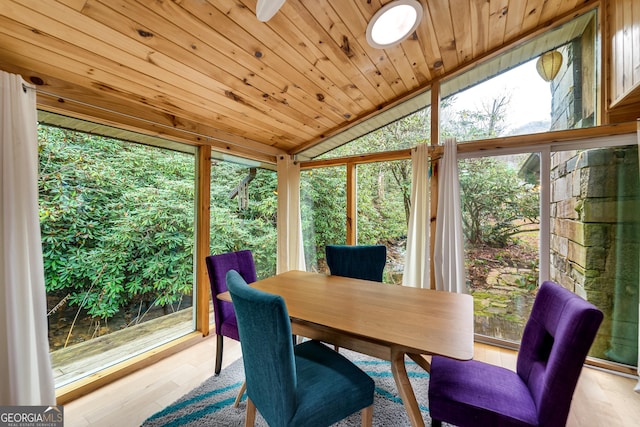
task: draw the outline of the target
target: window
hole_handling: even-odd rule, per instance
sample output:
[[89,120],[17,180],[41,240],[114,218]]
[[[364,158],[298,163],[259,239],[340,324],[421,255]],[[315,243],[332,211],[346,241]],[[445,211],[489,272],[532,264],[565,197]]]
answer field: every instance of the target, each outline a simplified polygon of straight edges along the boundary
[[[471,141],[481,139],[595,126],[597,122],[597,96],[599,65],[596,54],[598,50],[596,34],[596,11],[592,11],[560,27],[538,37],[443,83],[441,87],[441,107],[440,132],[443,137],[454,136],[460,141]],[[557,75],[550,81],[545,81],[536,69],[540,56],[549,51],[556,51],[562,59]]]
[[519,342],[539,285],[539,233],[540,229],[539,154],[524,153],[504,156],[489,156],[464,159],[459,161],[459,179],[461,190],[461,200],[463,231],[465,239],[465,263],[469,293],[474,296],[475,333],[489,337]]
[[328,167],[318,169],[302,170],[300,178],[301,193],[300,198],[303,240],[306,266],[308,271],[321,272],[328,272],[325,257],[325,248],[327,244],[346,244],[346,171],[344,167]]
[[275,171],[257,167],[247,161],[243,163],[214,160],[211,169],[211,236],[210,240],[211,254],[216,254],[247,249],[252,251],[258,279],[275,275],[277,239],[276,229],[277,221],[277,177]]
[[[353,155],[407,149],[413,147],[419,142],[430,141],[431,117],[430,100],[423,94],[404,104],[404,110],[392,110],[397,114],[401,111],[411,109],[407,115],[398,118],[391,122],[387,122],[382,118],[389,118],[391,113],[387,115],[381,114],[381,118],[372,119],[373,123],[369,123],[369,128],[380,125],[362,136],[354,135],[356,138],[316,158],[328,158],[343,157]],[[425,101],[425,104],[417,104],[418,100]]]
[[398,161],[370,163],[357,165],[357,244],[384,244],[387,248],[387,262],[385,267],[383,282],[401,285],[404,268],[404,258],[406,250],[406,240],[411,200],[411,160],[399,160]]
[[44,125],[38,127],[40,158],[40,215],[48,309],[49,336],[56,387],[59,387],[160,345],[194,330],[192,302],[194,279],[194,215],[195,161],[192,153],[180,152]]
[[590,353],[593,357],[628,365],[636,366],[638,358],[638,298],[640,238],[640,184],[638,180],[638,145],[619,145],[621,141],[611,138],[572,149],[562,147],[552,151],[550,166],[551,187],[550,192],[551,229],[550,242],[550,266],[551,278],[591,302],[603,311],[605,316]]
[[604,312],[604,319],[590,353],[591,357],[635,367],[638,355],[638,283],[640,279],[640,219],[637,214],[640,204],[640,183],[638,179],[638,146],[634,142],[635,135],[597,138],[542,147],[540,152],[495,157],[483,152],[482,157],[459,160],[461,193],[466,250],[467,281],[475,304],[475,333],[497,339],[519,342],[537,288],[542,280],[552,280],[589,301]]

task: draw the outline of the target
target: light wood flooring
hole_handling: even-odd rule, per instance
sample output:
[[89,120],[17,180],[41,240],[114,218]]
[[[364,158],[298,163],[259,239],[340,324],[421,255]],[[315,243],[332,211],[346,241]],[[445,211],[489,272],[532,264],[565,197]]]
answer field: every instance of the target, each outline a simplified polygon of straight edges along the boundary
[[[84,426],[127,427],[140,425],[146,418],[167,406],[202,382],[213,374],[215,354],[215,339],[213,335],[198,344],[69,403],[64,406],[65,427]],[[584,426],[592,427],[605,426],[635,427],[640,425],[640,395],[633,392],[636,380],[586,367],[583,371],[576,390],[567,426],[573,427]],[[476,343],[475,348],[475,359],[515,369],[516,352]],[[225,339],[223,369],[241,356],[240,346],[237,342]]]

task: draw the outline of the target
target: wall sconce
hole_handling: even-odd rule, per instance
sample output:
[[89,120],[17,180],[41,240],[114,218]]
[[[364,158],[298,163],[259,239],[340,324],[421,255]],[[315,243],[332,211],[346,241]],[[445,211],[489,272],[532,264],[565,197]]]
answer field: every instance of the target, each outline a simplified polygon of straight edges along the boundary
[[547,52],[540,56],[536,64],[536,68],[539,74],[545,81],[549,82],[555,78],[559,71],[562,64],[562,54],[556,50]]
[[370,46],[374,48],[382,49],[390,47],[399,43],[416,30],[424,13],[421,4],[416,0],[397,0],[389,3],[378,10],[373,16],[367,27],[366,34],[366,38]]

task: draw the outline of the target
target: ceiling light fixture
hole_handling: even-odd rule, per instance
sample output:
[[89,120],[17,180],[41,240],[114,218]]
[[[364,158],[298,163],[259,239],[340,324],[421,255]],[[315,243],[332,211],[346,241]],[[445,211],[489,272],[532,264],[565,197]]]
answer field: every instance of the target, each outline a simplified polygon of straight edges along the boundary
[[281,7],[284,4],[285,0],[258,0],[256,8],[256,15],[259,21],[266,22],[270,20]]
[[421,4],[416,0],[398,0],[388,3],[376,12],[367,26],[366,35],[367,41],[372,47],[382,49],[393,46],[401,42],[414,32],[419,24],[423,14],[423,10]]

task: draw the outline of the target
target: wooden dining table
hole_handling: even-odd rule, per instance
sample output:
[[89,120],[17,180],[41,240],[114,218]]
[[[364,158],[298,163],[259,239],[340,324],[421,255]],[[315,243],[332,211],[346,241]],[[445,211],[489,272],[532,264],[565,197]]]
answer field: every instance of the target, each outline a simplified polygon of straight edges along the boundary
[[[405,355],[427,370],[431,369],[429,363],[422,355],[439,355],[461,360],[470,360],[473,356],[473,301],[470,295],[379,283],[358,279],[300,271],[290,271],[250,284],[255,288],[269,293],[281,295],[285,301],[291,321],[293,334],[318,340],[391,362],[391,371],[412,426],[424,426],[424,422],[405,367]],[[231,300],[228,292],[220,295],[220,299]]]

